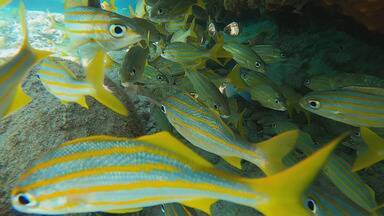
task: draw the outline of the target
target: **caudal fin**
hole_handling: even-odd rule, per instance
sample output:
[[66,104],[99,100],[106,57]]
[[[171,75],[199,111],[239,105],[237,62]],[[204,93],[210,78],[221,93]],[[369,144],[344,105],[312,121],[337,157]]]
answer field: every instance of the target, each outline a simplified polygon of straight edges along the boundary
[[357,157],[352,168],[352,171],[358,171],[365,168],[369,167],[374,164],[384,159],[384,138],[381,137],[372,131],[368,128],[364,127],[360,128],[360,133],[367,146],[367,149],[357,151]]
[[99,51],[94,58],[90,63],[87,68],[87,81],[94,87],[95,91],[91,96],[93,97],[101,103],[109,108],[114,111],[124,116],[128,116],[128,111],[124,105],[113,95],[111,91],[107,89],[104,85],[104,75],[105,71],[104,64],[104,53],[101,51]]
[[293,131],[288,131],[280,134],[270,139],[260,143],[253,144],[256,150],[256,151],[260,151],[264,153],[266,162],[263,166],[259,165],[260,169],[262,169],[265,173],[268,176],[272,175],[280,171],[285,169],[287,167],[283,163],[283,157],[287,155],[291,151],[293,150],[296,144],[299,134],[299,130],[291,130]]
[[311,215],[311,211],[307,209],[303,202],[303,195],[305,191],[310,185],[326,162],[328,158],[339,142],[343,140],[349,133],[345,133],[332,141],[327,145],[307,158],[293,166],[272,176],[260,179],[250,180],[246,180],[252,188],[254,188],[256,194],[264,194],[266,198],[256,202],[254,207],[266,215]]
[[210,58],[219,64],[222,65],[222,64],[219,60],[219,58],[232,58],[232,55],[223,48],[224,40],[223,36],[219,36],[221,35],[217,36],[216,44],[213,46],[209,52],[209,54]]

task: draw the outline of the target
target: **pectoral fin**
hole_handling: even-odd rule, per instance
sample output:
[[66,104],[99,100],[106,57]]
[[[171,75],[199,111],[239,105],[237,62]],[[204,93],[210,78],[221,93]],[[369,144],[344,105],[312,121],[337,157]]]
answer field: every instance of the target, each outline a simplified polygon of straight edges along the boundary
[[182,202],[182,204],[189,207],[198,209],[208,214],[209,215],[211,215],[211,211],[210,209],[211,205],[217,201],[216,199],[196,199],[198,200],[194,200]]
[[239,169],[242,169],[241,163],[241,159],[236,157],[226,157],[222,159],[224,159],[224,160],[233,166]]
[[6,112],[4,116],[7,116],[30,103],[32,100],[29,96],[24,93],[22,88],[20,84],[17,88],[16,93],[14,97],[12,102]]

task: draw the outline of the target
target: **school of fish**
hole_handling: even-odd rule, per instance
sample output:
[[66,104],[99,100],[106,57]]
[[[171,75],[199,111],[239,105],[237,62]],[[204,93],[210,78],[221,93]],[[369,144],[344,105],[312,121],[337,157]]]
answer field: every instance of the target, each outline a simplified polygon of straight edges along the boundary
[[[383,206],[376,202],[374,192],[357,173],[376,164],[384,159],[384,133],[379,129],[384,127],[384,81],[378,77],[356,73],[322,74],[307,78],[302,85],[307,91],[303,92],[277,82],[269,76],[269,65],[289,59],[277,45],[252,43],[236,39],[242,30],[235,21],[221,29],[215,23],[202,0],[138,0],[135,9],[128,5],[130,16],[119,14],[115,1],[65,0],[63,24],[53,20],[52,27],[65,32],[65,39],[58,52],[50,52],[33,48],[28,41],[28,28],[24,3],[20,0],[19,13],[23,42],[17,54],[0,67],[0,118],[6,118],[29,104],[32,100],[21,86],[35,65],[41,65],[36,75],[47,91],[63,103],[76,103],[88,110],[86,96],[92,97],[115,113],[124,116],[130,115],[127,108],[104,83],[105,72],[110,68],[116,68],[122,85],[129,94],[139,94],[151,102],[151,112],[160,132],[135,138],[115,137],[103,135],[80,138],[64,143],[34,162],[19,177],[11,193],[11,201],[14,209],[23,213],[53,215],[91,212],[124,213],[141,211],[145,207],[160,206],[163,215],[197,215],[195,208],[211,216],[212,205],[220,199],[253,208],[263,215],[325,215],[381,215],[380,210]],[[309,126],[313,120],[333,121],[348,126],[336,137],[326,137],[320,144],[312,138],[312,133],[295,123],[294,118],[302,118]],[[247,162],[258,168],[259,177],[250,177],[219,168],[195,151],[196,148],[219,156],[232,168],[241,172]],[[73,56],[79,59],[78,63],[84,70],[84,78],[78,77],[60,56]],[[356,156],[351,164],[333,151],[340,144],[355,151]],[[115,60],[111,52],[122,51],[123,60]],[[264,128],[260,131],[252,130],[250,124]],[[8,5],[11,1],[0,1],[0,8]],[[133,85],[138,90],[134,93],[129,90]],[[254,141],[260,132],[264,138]],[[357,140],[359,144],[346,144]]]

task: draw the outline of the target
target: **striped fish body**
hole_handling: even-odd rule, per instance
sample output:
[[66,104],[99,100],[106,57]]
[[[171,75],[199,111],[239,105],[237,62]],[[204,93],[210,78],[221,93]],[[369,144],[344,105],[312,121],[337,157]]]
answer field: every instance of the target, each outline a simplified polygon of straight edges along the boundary
[[84,107],[88,108],[85,100],[85,96],[94,94],[96,92],[93,86],[89,83],[84,80],[78,80],[76,77],[63,63],[55,62],[55,60],[50,58],[45,60],[42,64],[40,69],[37,73],[40,80],[47,90],[49,92],[53,95],[59,99],[64,102],[75,102],[79,104]]
[[[162,110],[166,115],[169,121],[180,134],[192,144],[207,151],[223,157],[227,162],[241,169],[241,159],[247,160],[257,165],[268,175],[285,168],[280,159],[292,149],[296,141],[297,131],[288,132],[287,134],[283,134],[266,141],[268,144],[262,142],[254,145],[249,144],[239,139],[227,125],[222,120],[216,113],[188,94],[183,93],[170,97],[163,102]],[[272,153],[273,149],[285,147],[278,154]]]
[[254,71],[246,70],[241,70],[240,76],[244,81],[248,87],[252,99],[259,102],[262,106],[276,110],[281,111],[287,111],[287,106],[284,97],[280,91],[279,87],[265,75]]
[[168,75],[171,76],[175,76],[184,74],[184,69],[181,64],[177,63],[161,57],[160,57],[155,60],[150,62],[150,66],[151,65],[163,73]]
[[168,84],[171,82],[170,77],[166,74],[162,72],[154,67],[150,65],[146,65],[144,69],[144,71],[143,75],[141,79],[137,80],[138,83],[141,83],[146,85],[163,86]]
[[262,73],[266,73],[266,69],[265,64],[263,61],[260,56],[259,56],[253,51],[251,47],[237,43],[233,42],[226,42],[223,47],[226,51],[232,54],[234,60],[242,67],[255,71]]
[[180,18],[173,20],[164,24],[165,25],[165,29],[169,34],[175,33],[181,29],[185,28],[186,24],[186,20],[185,17],[180,17]]
[[[327,118],[357,127],[384,127],[384,98],[383,89],[377,88],[353,87],[349,87],[340,90],[312,92],[306,95],[300,100],[300,104],[305,110]],[[367,92],[366,89],[370,89]]]
[[179,42],[175,42],[168,45],[165,49],[161,55],[162,57],[167,59],[181,64],[186,67],[198,65],[204,63],[210,56],[209,51],[199,47],[186,43]]
[[32,99],[24,93],[21,86],[23,81],[26,77],[32,68],[42,59],[46,57],[51,54],[50,52],[42,51],[34,49],[29,45],[28,40],[28,36],[26,23],[25,16],[25,7],[21,2],[19,10],[19,14],[21,22],[21,26],[24,36],[24,40],[22,45],[18,53],[14,57],[4,64],[0,66],[0,119],[27,105]]
[[[53,151],[32,164],[31,168],[26,172],[22,174],[12,192],[12,204],[16,210],[28,213],[43,214],[59,214],[104,211],[118,212],[123,209],[136,209],[144,207],[177,202],[209,212],[211,204],[220,199],[256,208],[266,215],[279,215],[287,212],[297,215],[310,215],[308,209],[303,205],[301,197],[303,192],[314,179],[329,155],[336,146],[340,139],[335,140],[320,151],[288,170],[270,177],[255,179],[247,179],[217,170],[213,166],[166,132],[133,139],[99,136],[78,139],[63,144]],[[286,190],[275,190],[282,187]],[[287,181],[280,181],[283,177]],[[282,204],[285,208],[278,208]]]
[[279,49],[271,45],[254,45],[256,46],[252,46],[252,50],[259,55],[264,62],[268,64],[279,62],[283,61],[285,57],[285,54]]
[[306,205],[313,206],[313,211],[315,215],[322,216],[355,216],[370,215],[374,215],[373,213],[365,210],[354,203],[346,197],[339,193],[337,193],[326,188],[320,187],[311,187],[308,194],[308,198],[306,200]]
[[196,92],[196,95],[199,99],[201,101],[206,105],[213,110],[217,112],[222,116],[229,116],[230,112],[228,103],[227,98],[222,95],[216,86],[203,74],[197,71],[190,71],[186,73],[186,74],[188,78],[191,82]]
[[66,31],[72,43],[72,48],[77,48],[87,44],[97,44],[107,51],[123,49],[130,45],[138,42],[141,40],[146,39],[149,31],[150,31],[151,35],[157,35],[153,30],[146,30],[139,24],[142,24],[141,20],[128,18],[115,13],[92,7],[73,7],[65,10],[64,13],[65,16],[64,21],[66,27]]
[[349,86],[359,86],[380,87],[380,88],[384,87],[384,80],[378,77],[373,76],[364,74],[346,73],[338,73],[336,74],[327,74],[317,75],[305,80],[304,85],[309,88],[315,91],[329,90],[333,90]]
[[[155,22],[167,22],[171,21],[180,17],[184,17],[189,9],[191,9],[192,5],[196,4],[198,0],[180,0],[176,1],[170,0],[165,0],[160,1],[157,1],[152,7],[150,11],[149,16],[150,20],[154,21]],[[190,12],[187,13],[191,13],[191,10]]]

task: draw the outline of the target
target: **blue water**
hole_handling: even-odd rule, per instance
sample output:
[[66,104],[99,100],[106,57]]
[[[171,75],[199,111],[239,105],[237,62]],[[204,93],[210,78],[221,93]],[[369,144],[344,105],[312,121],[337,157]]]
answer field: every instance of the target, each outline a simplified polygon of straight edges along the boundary
[[[59,13],[63,13],[64,1],[65,0],[24,0],[27,10],[47,11]],[[135,8],[137,0],[115,0],[116,4],[116,7],[120,8],[118,12],[125,15],[129,15],[128,5],[133,5],[131,6]],[[7,7],[17,7],[18,3],[18,1],[14,1]],[[101,0],[102,3],[105,0]],[[109,0],[106,1],[109,2]]]

